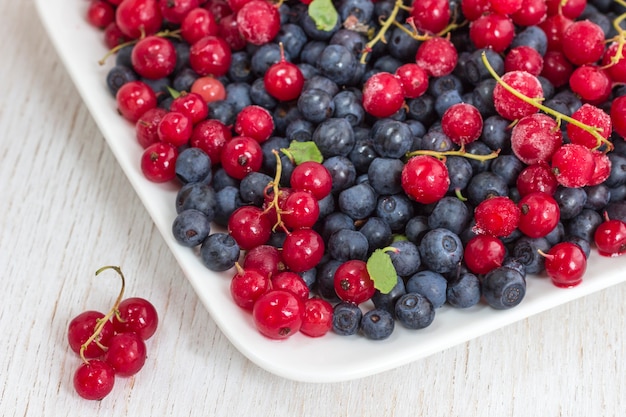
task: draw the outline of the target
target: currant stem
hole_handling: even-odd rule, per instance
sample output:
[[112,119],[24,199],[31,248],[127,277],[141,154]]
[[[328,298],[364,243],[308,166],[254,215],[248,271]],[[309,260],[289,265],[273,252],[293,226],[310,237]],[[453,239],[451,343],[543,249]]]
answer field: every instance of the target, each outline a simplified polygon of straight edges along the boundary
[[282,163],[278,151],[274,150],[272,152],[276,158],[276,172],[274,180],[268,185],[268,189],[271,188],[273,193],[272,200],[271,202],[265,210],[264,213],[266,213],[273,208],[275,209],[277,218],[277,222],[273,225],[272,230],[275,231],[278,226],[282,226],[283,224],[281,217],[281,210],[278,203],[280,188],[279,184],[282,173]]
[[[108,58],[116,53],[121,49],[129,45],[133,45],[145,37],[145,35],[142,30],[142,34],[140,38],[131,40],[117,45],[108,51],[103,58],[98,61],[98,65],[104,65]],[[162,31],[155,34],[155,36],[164,37],[169,37],[180,38],[180,34],[181,30],[179,29],[171,31],[166,29]]]
[[[611,61],[605,65],[600,68],[605,69],[617,64],[620,60],[624,58],[624,45],[626,41],[626,31],[621,28],[621,24],[626,18],[626,12],[613,20],[613,25],[615,29],[618,34],[614,38],[606,40],[609,42],[617,42],[617,49],[615,55],[611,57]],[[626,8],[626,1],[624,5]]]
[[[123,298],[125,287],[125,278],[119,266],[105,266],[98,269],[95,273],[96,276],[105,270],[112,269],[116,271],[120,277],[122,282],[119,294],[113,306],[106,315],[98,320],[94,332],[80,348],[80,356],[87,365],[90,362],[84,357],[84,352],[91,342],[92,342],[100,335],[105,325],[112,316],[118,314],[118,308]],[[98,344],[102,349],[102,345]]]
[[377,42],[383,40],[384,42],[384,36],[387,31],[396,20],[396,18],[401,7],[404,7],[403,0],[396,0],[394,7],[390,15],[387,19],[383,21],[382,25],[379,31],[374,38],[365,45],[364,50],[361,56],[360,63],[365,65],[367,56]]
[[485,161],[496,158],[499,154],[499,150],[486,155],[472,154],[465,151],[464,148],[458,150],[444,151],[418,150],[409,152],[406,156],[410,158],[411,157],[419,155],[425,155],[432,156],[439,159],[444,160],[446,156],[459,156],[464,157],[470,159],[481,161]]
[[515,89],[502,80],[500,76],[495,71],[488,61],[485,52],[482,52],[481,57],[484,65],[493,78],[506,90],[513,95],[521,100],[554,117],[558,122],[564,120],[571,124],[580,128],[594,136],[597,141],[596,149],[600,148],[604,143],[607,147],[607,151],[613,150],[613,144],[608,140],[598,133],[602,130],[596,127],[587,125],[579,121],[541,104],[538,99],[528,97]]

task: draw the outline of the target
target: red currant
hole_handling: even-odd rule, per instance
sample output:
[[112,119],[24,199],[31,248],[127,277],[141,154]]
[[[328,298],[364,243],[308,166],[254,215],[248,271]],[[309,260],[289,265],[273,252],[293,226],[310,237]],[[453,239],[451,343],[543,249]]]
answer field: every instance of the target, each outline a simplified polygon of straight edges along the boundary
[[547,7],[544,0],[524,0],[520,8],[510,16],[514,23],[519,26],[535,26],[540,24],[547,16]]
[[228,232],[235,240],[242,250],[248,250],[260,245],[266,244],[271,234],[272,228],[270,221],[263,211],[257,207],[253,206],[244,206],[235,210],[231,215],[228,221]]
[[614,130],[617,134],[626,139],[626,96],[621,96],[614,99],[611,105],[610,114]]
[[[504,118],[510,120],[516,120],[534,113],[538,111],[537,107],[530,103],[524,101],[517,97],[507,90],[499,83],[494,88],[493,95],[495,110]],[[527,97],[539,100],[543,99],[543,90],[541,84],[537,78],[531,74],[524,71],[513,71],[504,74],[501,78],[503,82],[507,84],[515,90]]]
[[450,182],[448,171],[446,166],[440,159],[425,155],[418,155],[408,160],[403,169],[401,175],[401,181],[402,187],[409,197],[422,204],[429,204],[439,201],[447,192]]
[[476,48],[480,49],[485,48],[490,48],[497,52],[503,52],[511,43],[515,34],[515,27],[510,17],[497,13],[487,13],[482,15],[470,23],[469,36]]
[[175,69],[177,58],[175,48],[171,41],[163,37],[153,35],[143,38],[136,43],[131,52],[131,60],[133,68],[140,76],[149,79],[160,79],[169,76]]
[[479,138],[482,132],[483,124],[483,119],[478,109],[473,105],[466,103],[457,103],[449,107],[444,113],[441,119],[441,125],[444,133],[455,143],[459,145],[464,145],[472,142]]
[[300,332],[310,337],[319,337],[324,335],[332,329],[333,317],[333,306],[327,301],[317,297],[315,298],[307,299],[304,303],[304,310],[302,316],[302,324],[300,330]]
[[145,83],[141,81],[130,81],[120,87],[116,94],[117,107],[120,114],[128,120],[134,123],[147,111],[157,106],[157,100],[156,95],[152,89]]
[[560,210],[558,204],[552,196],[542,192],[533,192],[522,197],[518,203],[521,213],[518,225],[519,230],[526,235],[532,238],[544,237],[556,227],[560,219]]
[[112,5],[108,2],[103,0],[95,0],[91,1],[87,10],[87,21],[92,25],[97,28],[103,29],[115,21],[115,10]]
[[536,113],[523,117],[516,123],[511,132],[511,146],[514,153],[521,161],[529,165],[540,163],[547,163],[551,160],[552,156],[563,143],[563,138],[562,133],[555,120],[551,117],[542,113]]
[[561,87],[567,84],[574,69],[573,65],[568,61],[562,51],[547,51],[543,58],[543,67],[540,75],[544,77],[556,87]]
[[416,98],[422,96],[427,91],[429,83],[428,73],[423,68],[416,64],[412,63],[408,63],[396,68],[395,75],[399,80],[401,84],[405,98]]
[[618,57],[619,45],[617,42],[612,42],[606,50],[602,58],[602,65],[611,79],[615,83],[626,83],[626,56],[623,52],[620,58]]
[[173,100],[170,106],[170,111],[182,113],[190,119],[193,125],[195,125],[207,118],[208,114],[208,105],[204,98],[199,94],[192,92],[184,93]]
[[281,208],[283,211],[281,215],[281,218],[285,226],[290,229],[312,228],[318,220],[320,211],[319,208],[318,201],[312,194],[307,191],[302,191],[298,190],[290,193],[283,203]]
[[135,333],[129,332],[127,333],[119,333],[111,337],[107,352],[105,354],[104,359],[115,371],[115,375],[126,376],[131,376],[135,374],[144,366],[147,356],[147,351],[145,343],[141,337]]
[[310,291],[303,278],[297,273],[290,271],[283,271],[271,277],[271,287],[274,289],[279,289],[288,291],[297,296],[303,303],[309,299]]
[[613,257],[621,255],[626,252],[626,223],[617,219],[607,219],[597,227],[594,233],[594,242],[600,255]]
[[145,177],[152,182],[161,183],[170,181],[176,178],[175,167],[176,160],[178,156],[178,149],[169,143],[161,142],[157,142],[145,148],[141,158],[141,169]]
[[196,147],[201,149],[210,157],[212,165],[218,165],[221,161],[221,156],[222,150],[227,142],[231,140],[232,136],[230,129],[220,121],[216,119],[200,121],[194,128],[189,142],[192,147]]
[[516,229],[519,223],[521,214],[518,206],[509,197],[503,196],[495,196],[482,201],[478,204],[475,209],[474,215],[476,223],[474,230],[477,233],[498,237],[507,237]]
[[199,4],[199,0],[159,0],[160,11],[164,19],[173,24],[180,24],[191,11],[198,8]]
[[594,23],[588,20],[576,21],[567,27],[563,34],[562,43],[562,50],[568,60],[576,66],[595,63],[603,56],[605,47],[604,48],[605,38],[604,33],[601,27]]
[[523,169],[516,181],[516,186],[521,196],[529,194],[533,192],[543,192],[552,196],[558,187],[558,183],[549,165],[545,163],[538,163],[536,164],[530,165]]
[[163,142],[168,143],[176,147],[179,147],[187,144],[192,134],[193,126],[191,119],[181,112],[170,111],[162,117],[157,127],[157,132],[159,139]]
[[257,105],[250,105],[243,108],[237,115],[234,127],[235,132],[239,135],[250,137],[261,143],[269,139],[274,131],[274,123],[273,118],[269,111],[262,107]]
[[275,276],[281,272],[286,270],[286,267],[282,259],[282,255],[280,250],[274,246],[262,244],[247,251],[244,257],[242,265],[244,269],[253,269],[270,278]]
[[291,174],[290,181],[291,187],[296,190],[302,190],[310,192],[316,199],[320,200],[329,195],[332,189],[332,178],[327,168],[321,163],[313,161],[305,161],[295,167]]
[[571,90],[580,96],[583,101],[595,104],[603,103],[608,99],[611,93],[612,86],[612,82],[605,70],[595,65],[583,65],[574,69],[570,76],[569,83]]
[[198,7],[188,12],[181,23],[181,36],[187,43],[191,45],[206,36],[217,36],[219,33],[219,27],[216,18],[210,10]]
[[93,359],[86,363],[84,361],[77,369],[73,377],[73,384],[76,391],[82,398],[90,400],[101,400],[111,392],[114,386],[115,378],[115,371],[109,364],[101,360]]
[[505,72],[518,71],[525,71],[535,76],[539,76],[541,74],[543,67],[543,58],[536,49],[526,45],[522,45],[511,49],[506,55],[504,61],[504,68]]
[[270,286],[268,277],[255,269],[238,267],[236,272],[231,281],[230,288],[230,292],[235,304],[244,309],[248,310],[252,310],[256,301],[269,290]]
[[144,341],[153,336],[157,329],[158,325],[158,314],[156,308],[150,302],[143,298],[137,297],[132,297],[123,300],[118,307],[118,314],[115,314],[112,319],[113,327],[117,333],[132,332],[138,334]]
[[356,304],[360,304],[371,299],[375,292],[374,283],[369,274],[366,262],[359,260],[349,260],[340,265],[337,269],[334,275],[334,288],[337,295],[341,300]]
[[309,270],[317,265],[321,260],[325,251],[325,246],[322,237],[315,231],[311,229],[297,229],[287,234],[283,244],[283,259],[288,268],[294,272],[303,272]]
[[289,101],[297,99],[300,95],[304,85],[304,77],[299,67],[292,63],[286,61],[283,48],[281,45],[281,56],[280,61],[271,65],[266,72],[264,76],[264,87],[269,95],[280,101]]
[[280,29],[280,15],[276,6],[272,3],[266,0],[252,0],[245,3],[236,13],[236,19],[238,28],[241,34],[248,43],[255,45],[262,45],[274,40]]
[[501,240],[495,237],[486,235],[479,235],[474,237],[466,244],[464,252],[464,260],[469,270],[476,274],[486,274],[492,270],[502,265],[507,250]]
[[[226,89],[221,81],[213,76],[198,77],[192,84],[190,92],[200,95],[207,104],[215,101],[224,100],[226,97]],[[208,113],[208,106],[207,111]]]
[[418,48],[416,55],[416,61],[417,65],[424,69],[430,76],[439,77],[452,73],[458,61],[458,54],[456,48],[449,39],[440,37],[433,37],[422,42]]
[[428,32],[432,34],[436,34],[444,30],[450,20],[450,8],[448,0],[423,0],[414,2],[410,14],[417,28],[422,31]]
[[258,142],[251,138],[240,136],[232,139],[225,144],[221,153],[221,164],[227,174],[236,179],[243,179],[249,173],[259,171],[263,161],[263,155],[262,150]]
[[376,117],[383,118],[391,116],[399,110],[404,103],[404,92],[400,80],[392,74],[385,72],[378,72],[370,77],[365,83],[363,87],[363,107],[368,113]]
[[300,330],[302,323],[302,318],[304,307],[302,302],[294,295],[288,291],[280,290],[271,290],[264,294],[255,302],[252,313],[255,325],[261,334],[271,339],[285,339],[296,333]]
[[[600,130],[597,132],[605,139],[609,137],[612,131],[611,117],[598,107],[585,103],[571,115],[572,118],[588,126],[592,126]],[[591,149],[598,147],[600,145],[597,138],[587,131],[571,123],[568,123],[566,129],[568,137],[572,143],[575,143]]]
[[160,28],[162,24],[162,17],[157,0],[124,0],[116,7],[116,23],[123,34],[132,39],[136,39],[156,33]]
[[135,127],[137,140],[144,149],[156,142],[160,141],[157,131],[157,127],[160,121],[167,112],[167,110],[159,107],[155,107],[143,113],[136,123]]
[[585,255],[581,248],[576,244],[571,242],[560,242],[553,246],[547,254],[542,254],[545,258],[545,270],[555,286],[563,288],[570,288],[580,284],[583,276],[586,270],[587,260]]
[[212,75],[216,77],[222,76],[226,74],[231,64],[232,56],[230,46],[221,37],[208,35],[191,45],[189,53],[189,63],[191,68],[201,76]]
[[589,184],[594,171],[594,159],[590,149],[584,146],[575,144],[564,144],[553,154],[551,165],[556,178],[559,183],[564,186],[573,188],[582,187]]
[[[67,336],[70,347],[75,353],[80,354],[81,346],[85,343],[92,337],[99,322],[105,315],[97,311],[90,310],[82,313],[71,320],[69,324]],[[105,351],[101,346],[106,347],[110,339],[114,333],[114,328],[111,322],[107,321],[99,334],[94,341],[87,346],[83,353],[85,358],[96,358],[102,356]]]

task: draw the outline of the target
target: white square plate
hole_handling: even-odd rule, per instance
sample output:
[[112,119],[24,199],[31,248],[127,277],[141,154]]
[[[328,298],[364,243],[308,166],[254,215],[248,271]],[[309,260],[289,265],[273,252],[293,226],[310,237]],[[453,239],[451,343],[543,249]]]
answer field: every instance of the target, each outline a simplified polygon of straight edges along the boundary
[[88,2],[81,0],[35,0],[40,17],[54,46],[90,112],[128,178],[199,297],[221,330],[237,349],[257,365],[275,374],[289,379],[311,382],[333,382],[359,378],[394,368],[466,341],[543,311],[595,292],[626,280],[626,258],[602,258],[594,252],[588,261],[588,271],[582,284],[572,289],[555,288],[546,277],[529,277],[526,297],[520,305],[510,310],[497,311],[481,304],[465,311],[445,306],[438,310],[434,322],[429,328],[411,332],[398,325],[390,339],[376,342],[358,336],[342,337],[331,333],[321,338],[310,338],[298,333],[285,341],[272,341],[261,336],[254,327],[250,314],[241,310],[231,300],[229,292],[230,274],[216,274],[206,269],[193,251],[178,244],[172,237],[171,224],[176,214],[174,204],[177,188],[173,185],[160,185],[151,183],[144,178],[139,165],[142,150],[135,138],[134,127],[117,114],[115,101],[107,90],[105,77],[115,58],[109,59],[106,65],[100,66],[98,62],[106,53],[102,33],[89,25],[84,18]]

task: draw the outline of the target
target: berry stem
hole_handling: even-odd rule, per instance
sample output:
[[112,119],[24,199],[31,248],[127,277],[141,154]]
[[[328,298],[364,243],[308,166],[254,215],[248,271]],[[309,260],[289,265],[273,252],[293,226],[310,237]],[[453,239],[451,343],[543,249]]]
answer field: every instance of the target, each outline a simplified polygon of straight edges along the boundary
[[[129,45],[133,45],[145,37],[142,30],[142,37],[135,39],[119,44],[108,51],[103,58],[101,58],[98,62],[99,65],[104,65],[108,58],[116,53],[121,49]],[[172,37],[180,39],[180,35],[181,29],[172,30],[166,29],[155,34],[155,36],[164,37]]]
[[[626,18],[626,12],[613,20],[613,25],[617,33],[617,35],[611,39],[609,39],[605,42],[617,42],[617,49],[615,55],[611,57],[611,61],[607,64],[600,68],[605,69],[612,66],[617,64],[620,60],[624,58],[624,45],[626,42],[626,31],[621,28],[621,24]],[[626,7],[626,2],[624,2],[624,6]]]
[[281,226],[287,231],[285,228],[281,218],[281,210],[278,203],[280,190],[280,180],[282,173],[282,163],[278,151],[274,150],[272,152],[276,158],[276,173],[273,181],[267,186],[266,191],[271,188],[273,193],[272,200],[264,212],[265,214],[274,207],[276,214],[277,222],[273,225],[272,230],[275,231],[277,227]]
[[[80,349],[80,356],[87,365],[90,362],[84,357],[84,352],[90,343],[92,343],[101,333],[107,321],[114,315],[118,315],[118,308],[123,298],[125,287],[125,278],[119,266],[105,266],[98,269],[95,273],[96,276],[105,270],[112,269],[117,272],[121,279],[121,288],[118,296],[113,306],[105,316],[98,320],[98,323],[94,330],[94,332],[85,342]],[[105,348],[102,345],[101,348]]]
[[484,161],[496,158],[499,154],[499,150],[486,155],[472,154],[465,151],[463,147],[459,150],[443,151],[421,150],[412,151],[406,154],[408,158],[419,155],[427,155],[432,156],[439,159],[444,160],[446,156],[459,156],[480,161]]
[[384,42],[384,36],[387,31],[396,20],[396,18],[400,9],[405,7],[403,4],[403,0],[396,0],[392,11],[389,17],[381,23],[381,27],[379,31],[373,39],[368,42],[365,46],[362,54],[360,60],[361,64],[365,64],[367,56],[377,42],[382,41]]
[[600,148],[603,144],[607,146],[607,152],[613,149],[613,144],[599,133],[602,130],[596,127],[587,125],[579,121],[541,104],[539,99],[529,97],[516,90],[501,79],[501,78],[495,71],[488,61],[484,51],[481,55],[483,63],[493,78],[510,93],[521,100],[554,117],[559,124],[563,120],[586,131],[594,136],[597,141],[596,149]]

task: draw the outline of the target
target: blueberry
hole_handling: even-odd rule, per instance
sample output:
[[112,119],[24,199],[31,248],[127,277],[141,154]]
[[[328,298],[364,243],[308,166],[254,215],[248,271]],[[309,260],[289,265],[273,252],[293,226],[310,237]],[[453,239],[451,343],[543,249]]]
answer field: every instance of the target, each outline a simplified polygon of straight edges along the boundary
[[432,304],[434,308],[438,308],[444,305],[446,298],[447,280],[442,274],[429,270],[423,270],[411,276],[406,283],[406,289],[407,293],[418,293],[426,297]]
[[302,90],[305,91],[312,89],[316,89],[321,90],[327,93],[332,97],[333,97],[341,91],[338,84],[329,78],[323,75],[318,75],[306,80]]
[[269,110],[273,109],[278,105],[278,101],[269,94],[265,88],[264,82],[263,78],[256,78],[252,83],[249,91],[250,99],[252,103],[263,107]]
[[376,209],[377,198],[377,194],[370,185],[361,183],[354,185],[340,192],[338,198],[338,206],[340,211],[346,214],[355,220],[365,219],[371,215]]
[[404,233],[408,240],[418,245],[423,236],[430,228],[428,225],[428,216],[417,215],[419,216],[412,217],[407,223]]
[[240,255],[240,248],[234,239],[227,233],[218,232],[212,234],[205,239],[200,248],[200,256],[203,263],[210,270],[219,272],[228,270],[234,267]]
[[359,22],[364,23],[368,23],[372,17],[374,10],[374,3],[370,0],[343,0],[338,3],[337,10],[339,14],[344,21],[351,16],[355,17]]
[[324,218],[321,224],[320,233],[322,237],[327,242],[331,235],[340,230],[346,229],[349,230],[356,230],[354,222],[352,218],[345,214],[340,212],[333,212]]
[[467,197],[470,203],[475,206],[487,198],[495,196],[508,196],[508,187],[504,179],[490,171],[487,171],[476,174],[470,181],[467,188]]
[[334,287],[334,276],[337,269],[343,262],[335,259],[331,259],[321,263],[317,266],[316,283],[318,293],[324,298],[330,301],[339,301],[339,298],[336,293]]
[[332,234],[328,240],[327,249],[328,254],[334,259],[342,261],[346,261],[354,259],[362,260],[366,260],[369,250],[369,245],[366,237],[360,231],[345,229],[341,229]]
[[319,40],[311,40],[303,46],[300,56],[301,62],[314,66],[316,66],[320,56],[322,52],[326,46],[326,42]]
[[351,151],[355,144],[354,132],[348,120],[341,118],[330,118],[320,123],[315,130],[313,134],[312,139],[315,143],[324,157],[327,158],[333,156],[347,156]]
[[231,64],[228,71],[228,76],[232,82],[249,82],[253,80],[253,76],[251,66],[250,55],[245,51],[234,51],[231,56]]
[[489,170],[502,178],[509,187],[514,186],[519,175],[526,165],[513,154],[504,154],[499,156],[491,162]]
[[584,190],[587,196],[584,208],[588,208],[594,210],[599,210],[605,207],[609,202],[611,197],[611,193],[610,188],[603,184],[597,184],[599,185],[585,187]]
[[463,273],[456,279],[448,283],[448,286],[446,292],[446,301],[452,306],[456,308],[468,308],[477,304],[480,300],[481,296],[480,281],[477,276],[471,273]]
[[227,186],[215,193],[215,198],[216,202],[215,207],[215,215],[214,220],[218,225],[227,226],[229,217],[235,210],[243,205],[238,188],[231,186]]
[[193,84],[200,76],[193,69],[186,67],[180,71],[173,77],[172,84],[172,88],[177,91],[190,91]]
[[303,119],[295,119],[288,124],[285,131],[285,139],[289,141],[293,141],[304,142],[311,141],[313,133],[315,127],[310,121]]
[[355,182],[357,176],[355,167],[347,157],[341,156],[333,156],[324,160],[323,164],[328,170],[331,175],[332,181],[332,185],[331,192],[337,193],[353,185]]
[[112,96],[115,97],[120,87],[128,82],[135,81],[139,78],[132,68],[127,66],[121,65],[117,65],[111,68],[107,74],[106,79],[107,86]]
[[545,33],[542,29],[537,26],[528,26],[522,30],[516,35],[511,44],[510,47],[513,48],[520,46],[529,46],[535,49],[542,56],[546,54],[548,44],[547,37]]
[[487,303],[492,307],[500,310],[512,308],[520,304],[524,297],[526,292],[526,282],[523,275],[513,269],[504,267],[500,267],[491,271],[484,276],[481,284],[482,294]]
[[511,130],[509,126],[511,122],[509,120],[505,119],[499,115],[493,115],[486,118],[483,123],[483,128],[480,140],[488,146],[491,150],[495,151],[499,150],[503,153],[509,152],[511,149],[510,139],[511,135]]
[[335,333],[344,336],[354,335],[358,332],[363,315],[362,312],[358,306],[352,303],[344,302],[340,302],[333,307],[333,315],[332,328]]
[[435,309],[433,305],[427,297],[419,293],[408,293],[401,296],[397,301],[395,305],[395,314],[400,324],[407,328],[416,330],[425,328],[431,325],[435,317]]
[[435,107],[435,98],[427,93],[417,98],[407,100],[408,112],[408,117],[421,122],[429,126],[436,118]]
[[467,186],[472,176],[473,172],[471,163],[469,162],[467,158],[459,156],[450,156],[445,159],[445,164],[448,170],[450,180],[450,184],[448,190],[450,192],[457,190],[464,190]]
[[[340,45],[347,49],[354,57],[358,56],[364,48],[367,42],[367,38],[362,34],[355,31],[342,28],[335,32],[329,41],[329,45]],[[322,59],[327,52],[323,50]],[[348,80],[341,84],[346,84],[350,79],[349,77]]]
[[[281,57],[281,51],[279,45],[276,43],[267,43],[257,48],[251,57],[251,66],[253,74],[258,77],[263,78],[263,76],[272,65],[280,61]],[[291,57],[287,51],[284,51],[285,59],[291,62]]]
[[395,158],[389,158],[377,157],[370,162],[367,173],[371,187],[380,195],[389,195],[399,193],[402,191],[401,179],[401,174],[404,167],[402,160]]
[[208,155],[202,150],[196,147],[191,147],[181,151],[175,163],[175,172],[178,179],[184,184],[202,182],[208,183],[212,180],[211,161]]
[[407,277],[413,275],[420,269],[421,261],[418,246],[414,243],[407,240],[399,240],[392,243],[390,247],[395,248],[395,251],[391,249],[388,253],[397,274],[402,277]]
[[422,262],[428,269],[441,274],[450,272],[457,268],[462,259],[463,253],[463,248],[462,243],[458,235],[446,229],[440,228],[429,230],[422,238],[419,247],[420,254]]
[[524,236],[518,239],[514,244],[511,252],[512,256],[521,262],[525,266],[527,274],[537,274],[543,271],[545,264],[544,257],[537,251],[540,250],[547,254],[551,246],[545,238],[532,238]]
[[273,178],[260,172],[250,172],[241,180],[240,189],[241,200],[245,203],[251,204],[260,207],[264,203],[266,194],[265,191],[268,186],[273,180]]
[[487,48],[488,49],[478,49],[470,54],[463,63],[464,77],[470,84],[478,85],[481,81],[492,78],[482,60],[482,53],[484,52],[489,63],[494,70],[499,75],[503,75],[504,71],[504,62],[501,56],[492,50]]
[[383,157],[394,158],[401,158],[410,150],[413,142],[411,131],[405,123],[389,119],[382,119],[375,124],[372,129],[372,138],[374,148],[379,155]]
[[334,105],[334,112],[333,117],[340,118],[344,118],[354,127],[360,125],[364,119],[365,115],[365,112],[360,100],[353,91],[345,90],[338,93],[332,98]]
[[578,237],[592,243],[594,239],[594,234],[596,229],[603,221],[602,216],[594,210],[588,209],[583,209],[580,213],[573,218],[567,223],[566,232],[568,236],[574,237]]
[[291,23],[284,23],[286,24],[281,24],[280,29],[274,40],[277,43],[282,43],[284,49],[287,54],[292,57],[298,57],[307,41],[307,37],[303,30],[299,25]]
[[395,286],[387,293],[383,293],[378,290],[377,289],[371,299],[374,305],[378,309],[382,309],[387,311],[393,315],[395,315],[395,306],[397,301],[402,295],[406,294],[405,284],[401,277],[397,277],[397,282]]
[[431,125],[431,128],[422,138],[420,142],[420,149],[426,150],[430,150],[439,152],[453,150],[455,146],[451,139],[440,130],[434,130]]
[[396,27],[392,31],[390,40],[387,46],[390,55],[405,62],[410,60],[414,60],[419,46],[422,43],[409,35],[411,28],[409,24],[403,24],[404,30],[402,28]]
[[472,214],[466,204],[457,197],[446,196],[437,202],[432,212],[428,218],[428,224],[431,229],[444,228],[449,230],[458,235],[463,231],[470,220]]
[[560,220],[555,227],[547,234],[544,237],[548,242],[550,246],[552,246],[562,241],[564,237],[565,233],[565,229],[563,224]]
[[177,194],[176,200],[176,208],[177,214],[188,209],[195,209],[201,211],[208,217],[209,221],[213,221],[217,203],[217,197],[211,185],[203,183],[190,183],[181,187]]
[[581,188],[575,188],[559,186],[553,196],[559,206],[560,218],[564,220],[570,219],[578,215],[584,208],[587,198],[586,192]]
[[177,242],[186,247],[194,247],[200,244],[206,239],[210,232],[210,221],[204,213],[198,210],[192,209],[188,209],[179,213],[176,217],[172,225],[172,233]]
[[444,91],[438,96],[436,96],[434,105],[436,113],[441,117],[445,112],[448,108],[455,104],[463,102],[461,95],[456,89]]
[[382,309],[374,309],[363,314],[360,325],[360,329],[364,336],[372,340],[383,340],[388,338],[393,332],[395,324],[395,321],[391,313]]
[[[367,173],[371,162],[379,156],[374,149],[373,145],[369,137],[365,138],[360,138],[358,132],[364,129],[355,128],[355,145],[348,156],[354,167],[359,174]],[[369,129],[366,129],[369,133]]]
[[463,84],[460,78],[452,74],[448,74],[443,76],[434,78],[429,81],[428,90],[429,94],[437,97],[446,91],[455,90],[460,94],[462,94],[464,89]]
[[229,103],[233,104],[236,115],[245,107],[253,104],[250,95],[250,84],[243,82],[234,82],[226,85],[226,97],[225,101]]
[[414,207],[412,201],[403,193],[396,194],[385,196],[381,196],[378,198],[376,210],[376,215],[388,223],[393,232],[398,232],[404,230],[406,224],[414,215]]
[[215,170],[213,174],[212,183],[213,189],[217,192],[224,188],[228,186],[233,186],[231,187],[239,188],[240,180],[234,178],[227,174],[223,167],[219,166]]
[[369,247],[369,252],[372,252],[376,249],[385,247],[391,243],[392,237],[392,231],[388,224],[380,218],[375,216],[370,216],[361,227],[359,231],[367,238]]
[[236,119],[237,112],[235,104],[232,102],[224,100],[219,100],[208,103],[209,111],[208,119],[217,119],[225,125],[229,126],[234,124]]

